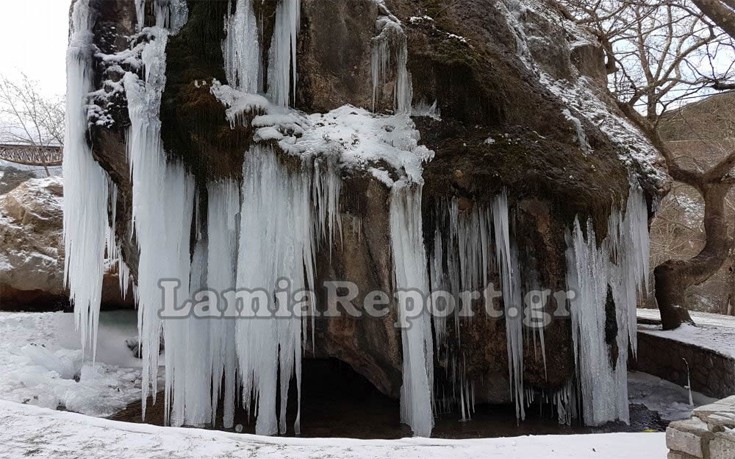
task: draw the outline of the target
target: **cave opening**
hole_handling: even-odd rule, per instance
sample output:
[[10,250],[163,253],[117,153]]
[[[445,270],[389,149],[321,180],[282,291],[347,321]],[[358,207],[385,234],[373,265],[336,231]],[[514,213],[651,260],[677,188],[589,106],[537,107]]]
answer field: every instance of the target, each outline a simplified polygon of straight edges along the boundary
[[[307,359],[303,361],[301,405],[301,438],[335,437],[365,439],[397,439],[411,436],[411,429],[400,421],[400,402],[385,395],[349,365],[337,359]],[[526,409],[527,417],[523,422],[517,422],[514,404],[478,404],[470,421],[461,421],[459,412],[450,412],[437,415],[431,437],[452,439],[499,437],[526,435],[586,433],[599,430],[578,425],[568,426],[558,424],[555,408],[550,404],[536,401]],[[164,393],[160,392],[155,406],[149,398],[145,423],[164,426]],[[248,414],[244,408],[238,407],[235,417],[235,432],[251,434],[255,433],[255,417]],[[295,436],[294,423],[297,413],[297,394],[295,381],[292,380],[288,400],[287,420],[288,430],[286,436]],[[141,402],[136,402],[114,416],[114,420],[141,423],[142,419]],[[222,424],[222,405],[220,402],[215,429],[226,430]],[[600,429],[604,431],[628,430],[625,426],[609,426]]]

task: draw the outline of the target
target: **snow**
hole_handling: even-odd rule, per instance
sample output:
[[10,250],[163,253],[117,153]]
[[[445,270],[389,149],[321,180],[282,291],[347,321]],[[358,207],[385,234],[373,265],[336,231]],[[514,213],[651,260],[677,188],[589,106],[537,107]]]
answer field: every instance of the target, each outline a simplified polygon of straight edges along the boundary
[[641,132],[636,129],[623,115],[613,108],[614,101],[599,87],[599,83],[584,75],[574,75],[571,80],[554,78],[535,62],[528,45],[531,40],[547,38],[538,35],[542,27],[531,28],[523,18],[530,12],[536,17],[561,27],[567,32],[570,49],[596,40],[588,31],[564,17],[558,12],[540,2],[519,2],[510,0],[495,3],[495,8],[506,18],[509,28],[515,33],[519,60],[534,74],[542,84],[568,108],[569,112],[579,123],[568,117],[573,124],[581,147],[586,150],[579,128],[583,119],[596,126],[619,147],[619,157],[630,170],[635,170],[649,180],[653,179],[659,186],[663,186],[668,180],[657,151]]
[[[668,331],[661,330],[660,326],[642,324],[637,327],[640,332],[697,346],[702,348],[711,350],[721,355],[735,359],[735,317],[700,312],[690,311],[691,316],[697,326],[692,326],[688,324],[684,324],[677,329]],[[637,309],[638,317],[649,319],[660,320],[660,311],[651,309]]]
[[54,313],[0,313],[0,399],[55,409],[63,409],[94,416],[110,416],[136,400],[141,400],[141,365],[127,345],[126,340],[136,335],[135,312],[101,313],[100,331],[106,338],[100,342],[96,364],[84,357],[80,346],[79,335],[74,328],[74,314]]
[[[408,114],[387,115],[374,115],[364,109],[346,105],[325,114],[310,114],[302,124],[304,131],[302,136],[294,134],[279,139],[279,146],[285,151],[293,155],[310,156],[321,154],[336,156],[342,168],[349,169],[367,169],[373,176],[386,182],[389,187],[393,185],[393,180],[388,180],[374,164],[383,161],[389,165],[394,172],[414,183],[422,183],[423,164],[433,158],[434,152],[419,144],[420,136]],[[278,129],[285,130],[282,124]],[[253,123],[261,121],[256,118]]]
[[6,457],[20,457],[30,454],[43,458],[77,457],[82,451],[85,457],[99,458],[112,457],[160,457],[179,458],[252,457],[282,459],[312,457],[332,457],[360,459],[461,458],[495,458],[596,459],[639,458],[643,459],[666,457],[665,433],[632,433],[544,436],[466,440],[411,439],[391,440],[312,439],[264,437],[194,429],[166,428],[140,424],[128,424],[0,401],[0,443],[4,446],[0,455]]
[[[250,123],[256,129],[254,140],[260,143],[276,142],[283,152],[307,160],[320,156],[328,157],[344,170],[365,170],[388,187],[392,187],[396,181],[391,176],[391,172],[414,183],[422,183],[423,164],[433,158],[434,152],[420,144],[420,136],[411,117],[406,113],[391,115],[374,114],[365,109],[344,105],[325,114],[307,114],[291,109],[275,106],[262,96],[243,92],[214,80],[211,91],[227,108],[226,115],[232,126],[239,125],[249,120],[248,115],[256,114]],[[390,172],[379,165],[382,161],[392,168]]]

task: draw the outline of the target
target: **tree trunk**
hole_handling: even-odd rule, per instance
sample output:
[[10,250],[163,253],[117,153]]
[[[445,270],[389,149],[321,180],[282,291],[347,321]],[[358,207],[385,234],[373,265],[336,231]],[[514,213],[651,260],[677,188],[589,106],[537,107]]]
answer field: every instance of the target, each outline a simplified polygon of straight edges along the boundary
[[725,198],[732,184],[727,183],[708,183],[703,185],[701,190],[705,204],[704,220],[706,243],[700,253],[690,260],[669,260],[658,266],[654,270],[656,297],[661,314],[663,329],[668,330],[677,328],[684,322],[692,322],[685,306],[685,292],[689,287],[703,283],[721,268],[729,256],[732,245],[732,241],[728,234],[728,226],[725,217]]
[[731,0],[693,0],[693,2],[700,10],[729,35],[735,38],[735,3]]

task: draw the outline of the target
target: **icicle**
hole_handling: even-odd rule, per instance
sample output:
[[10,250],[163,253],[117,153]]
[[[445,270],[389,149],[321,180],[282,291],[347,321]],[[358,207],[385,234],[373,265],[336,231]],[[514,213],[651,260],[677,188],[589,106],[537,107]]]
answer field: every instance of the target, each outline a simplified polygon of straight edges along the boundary
[[142,30],[145,26],[145,12],[146,0],[135,0],[135,4],[137,23],[137,29],[138,31]]
[[[314,256],[316,252],[316,239],[313,207],[318,208],[325,203],[312,203],[312,171],[305,166],[300,173],[290,172],[279,160],[271,147],[255,144],[246,155],[244,165],[237,284],[238,289],[260,290],[268,292],[265,298],[278,298],[278,291],[299,292],[314,286]],[[296,376],[300,400],[300,386],[302,343],[302,322],[299,314],[286,314],[283,309],[289,306],[278,302],[273,307],[277,316],[237,321],[237,351],[243,382],[243,397],[247,406],[252,395],[256,402],[256,433],[266,435],[286,432],[286,411],[289,383],[292,376]],[[276,416],[276,402],[280,374],[280,415]],[[245,309],[255,316],[254,306],[246,304]],[[299,431],[300,414],[294,428]]]
[[411,76],[407,69],[408,52],[407,47],[407,38],[401,24],[393,15],[388,16],[380,16],[376,24],[378,34],[373,40],[372,60],[373,110],[376,111],[379,96],[388,77],[391,65],[394,60],[396,67],[395,72],[396,78],[394,92],[394,108],[397,113],[411,113],[412,109],[413,90]]
[[521,420],[525,419],[523,381],[523,337],[521,281],[518,260],[517,249],[511,239],[510,234],[508,205],[507,196],[505,192],[496,198],[493,204],[493,218],[497,260],[501,276],[507,340],[507,347],[509,366],[509,377],[511,384],[511,393],[515,402],[517,417]]
[[[629,421],[627,393],[627,363],[629,347],[635,352],[635,346],[637,293],[645,293],[648,263],[648,242],[647,207],[641,191],[633,188],[629,195],[624,217],[618,210],[611,213],[608,226],[608,235],[598,247],[592,223],[588,222],[585,236],[579,221],[575,222],[572,232],[567,235],[568,288],[576,292],[576,296],[571,302],[572,333],[583,418],[586,425],[597,425],[616,420]],[[614,303],[615,342],[609,342],[609,322],[610,302]]]
[[[142,82],[135,74],[127,73],[123,79],[128,101],[128,109],[131,122],[128,145],[133,191],[133,224],[140,252],[136,294],[139,304],[138,325],[143,354],[143,411],[145,416],[146,400],[150,390],[156,395],[162,323],[159,315],[161,294],[158,282],[163,279],[175,279],[181,282],[181,292],[189,292],[190,264],[189,256],[194,196],[194,180],[179,163],[168,164],[160,136],[161,125],[159,118],[161,95],[166,82],[165,72],[166,68],[165,53],[168,31],[153,27],[149,32],[152,41],[147,44],[142,54],[146,78]],[[176,351],[166,352],[166,414],[168,415],[175,387],[180,387],[181,380],[174,381],[178,360]],[[179,342],[169,342],[167,348],[173,350],[185,347]],[[180,408],[176,413],[176,422],[183,422]],[[178,333],[172,341],[185,340]]]
[[[432,398],[430,381],[433,381],[433,349],[430,318],[429,312],[423,309],[418,317],[410,318],[405,316],[407,311],[399,310],[400,317],[411,326],[402,329],[403,363],[403,384],[401,390],[401,407],[402,421],[412,428],[414,435],[428,437],[433,427]],[[429,287],[426,265],[426,258],[422,234],[421,199],[421,187],[417,185],[411,186],[399,181],[392,191],[390,210],[390,222],[396,289],[400,291],[416,290],[428,293]]]
[[74,5],[71,21],[71,33],[67,57],[67,83],[66,136],[63,167],[64,183],[64,210],[65,284],[70,290],[70,298],[74,305],[76,325],[81,332],[82,350],[91,345],[94,359],[96,355],[97,330],[103,277],[105,270],[105,253],[109,188],[107,174],[93,158],[87,139],[87,97],[92,88],[92,57],[94,52],[92,30],[96,21],[95,12],[91,9],[89,0],[78,0]]
[[[172,34],[177,34],[186,23],[188,19],[188,9],[187,0],[155,0],[155,5],[156,27],[165,28],[169,29]],[[139,22],[140,24],[140,15]]]
[[[429,265],[431,286],[432,292],[441,290],[446,288],[446,286],[443,263],[444,253],[442,235],[438,227],[434,233],[434,245],[433,249],[430,253]],[[436,351],[439,352],[439,346],[445,341],[447,333],[446,328],[447,318],[443,315],[434,314],[433,319],[433,323],[435,338]]]
[[[473,206],[471,210],[460,213],[458,201],[454,199],[450,201],[440,202],[435,210],[435,221],[440,222],[435,229],[433,249],[430,254],[429,263],[432,292],[443,291],[450,291],[454,298],[459,298],[462,291],[484,291],[489,281],[489,269],[491,261],[491,214],[488,208],[478,205]],[[459,309],[463,305],[456,303],[454,310],[454,319],[458,341],[458,347],[449,358],[453,362],[452,396],[442,402],[443,405],[459,407],[463,420],[470,420],[473,409],[470,394],[473,383],[466,375],[466,365],[457,363],[460,358],[463,363],[465,359],[461,341]],[[446,318],[434,314],[433,321],[436,339],[436,352],[443,345],[446,335]],[[439,227],[446,222],[449,231],[444,235]]]
[[314,171],[313,196],[314,202],[319,203],[317,210],[319,213],[315,222],[317,234],[329,244],[330,253],[334,246],[334,241],[333,239],[336,229],[341,239],[342,233],[341,221],[338,213],[338,206],[341,189],[341,178],[336,165],[331,163],[328,159],[317,158],[314,162]]
[[[166,387],[171,406],[170,424],[176,426],[184,425],[202,427],[212,420],[211,394],[212,382],[212,369],[210,348],[210,322],[194,315],[180,319],[163,321],[166,346]],[[206,286],[208,252],[206,240],[199,240],[194,248],[190,271],[189,291],[191,295],[181,295],[196,299],[195,294]]]
[[261,88],[260,80],[262,72],[260,63],[261,51],[258,36],[257,22],[253,8],[253,0],[237,0],[235,14],[228,14],[225,23],[226,36],[222,44],[225,67],[225,72],[229,85],[244,92],[254,94],[260,92]]
[[552,403],[557,407],[557,415],[559,424],[567,425],[571,425],[573,419],[578,417],[576,402],[577,398],[574,393],[574,388],[573,381],[570,380],[564,387],[555,393],[554,392]]
[[274,104],[287,107],[295,94],[297,78],[296,57],[297,37],[300,27],[301,0],[279,0],[276,12],[276,17],[271,47],[269,55],[268,86],[268,92]]
[[117,203],[118,189],[114,182],[108,176],[110,225],[107,228],[106,240],[107,256],[106,264],[110,267],[117,263],[117,269],[120,292],[123,300],[126,298],[130,280],[130,276],[129,269],[123,258],[121,250],[121,244],[118,242],[116,234],[117,214]]
[[[217,292],[224,292],[235,288],[235,281],[237,258],[237,231],[239,223],[237,218],[240,211],[240,195],[238,183],[229,179],[228,181],[212,183],[208,186],[208,269],[207,274],[208,288]],[[237,384],[237,360],[235,350],[236,331],[235,320],[229,316],[222,319],[213,319],[210,323],[210,355],[213,386],[212,395],[212,423],[214,424],[220,395],[223,395],[224,424],[225,428],[231,428],[234,423],[235,395]],[[220,390],[224,383],[224,392]]]
[[590,145],[582,123],[580,119],[572,115],[571,111],[568,109],[563,109],[562,113],[568,121],[569,121],[574,125],[576,133],[576,140],[579,146],[585,154],[592,154],[593,150]]

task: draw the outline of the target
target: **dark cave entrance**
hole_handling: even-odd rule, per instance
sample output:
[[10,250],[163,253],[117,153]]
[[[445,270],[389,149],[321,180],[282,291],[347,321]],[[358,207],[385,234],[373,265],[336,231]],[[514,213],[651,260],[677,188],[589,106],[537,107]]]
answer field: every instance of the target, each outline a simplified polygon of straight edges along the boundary
[[[342,437],[364,439],[392,439],[412,436],[409,427],[400,423],[400,402],[382,394],[365,378],[356,372],[347,364],[336,359],[304,359],[303,366],[301,417],[301,437],[307,438],[322,437]],[[547,434],[564,434],[615,431],[640,430],[640,425],[633,428],[622,425],[612,425],[595,429],[578,426],[558,425],[555,411],[551,405],[535,403],[526,409],[526,421],[517,422],[514,405],[500,405],[478,404],[471,421],[461,421],[458,412],[438,415],[432,437],[439,438],[477,438]],[[254,433],[256,423],[241,407],[236,413],[235,424],[239,433]],[[292,380],[287,416],[288,436],[294,436],[293,425],[296,417],[297,397],[295,382]],[[163,392],[154,406],[149,400],[146,423],[163,425]],[[141,422],[141,402],[135,402],[112,419],[130,422]],[[636,418],[651,413],[640,413],[632,407],[631,416],[634,426]],[[220,405],[217,429],[221,429],[222,410]],[[649,426],[650,421],[643,420]]]

